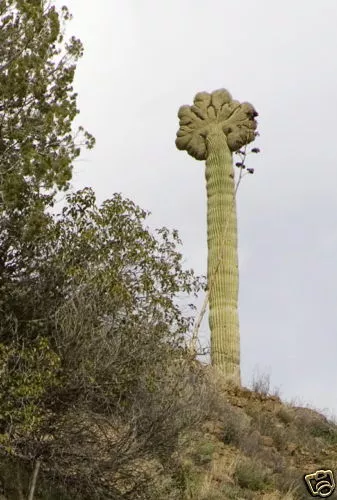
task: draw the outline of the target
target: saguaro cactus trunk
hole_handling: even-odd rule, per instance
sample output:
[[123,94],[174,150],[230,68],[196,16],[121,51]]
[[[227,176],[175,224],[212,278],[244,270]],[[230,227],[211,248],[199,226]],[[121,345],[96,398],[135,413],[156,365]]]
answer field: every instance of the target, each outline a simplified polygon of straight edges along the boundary
[[235,102],[224,88],[210,93],[203,92],[196,95],[192,106],[182,106],[179,110],[180,127],[177,133],[176,144],[178,149],[185,150],[196,159],[206,161],[207,215],[208,259],[207,277],[209,290],[209,322],[211,334],[211,362],[227,377],[231,378],[236,384],[240,385],[240,344],[238,310],[238,263],[237,240],[237,224],[235,194],[235,184],[232,153],[255,139],[255,134],[257,113],[251,104]]

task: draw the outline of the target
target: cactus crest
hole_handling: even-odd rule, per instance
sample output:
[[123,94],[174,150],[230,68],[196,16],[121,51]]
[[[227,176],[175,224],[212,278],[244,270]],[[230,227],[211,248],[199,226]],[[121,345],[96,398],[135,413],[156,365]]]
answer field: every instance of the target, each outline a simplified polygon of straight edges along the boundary
[[226,89],[219,89],[211,93],[205,92],[200,92],[196,94],[193,106],[185,105],[180,107],[178,113],[180,127],[177,133],[177,137],[175,142],[176,146],[179,150],[185,150],[193,157],[198,160],[206,160],[208,155],[206,138],[211,133],[215,133],[223,132],[226,137],[229,149],[234,152],[255,139],[255,130],[257,126],[255,118],[258,114],[252,105],[246,102],[242,103],[232,99],[231,95]]

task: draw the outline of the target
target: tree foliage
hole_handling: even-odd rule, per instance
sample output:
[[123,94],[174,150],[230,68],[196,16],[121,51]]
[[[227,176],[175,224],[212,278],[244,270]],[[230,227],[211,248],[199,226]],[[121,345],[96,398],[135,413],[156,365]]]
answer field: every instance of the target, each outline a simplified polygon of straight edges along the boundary
[[29,461],[40,458],[42,474],[55,476],[72,488],[90,491],[90,499],[100,490],[104,482],[123,492],[118,476],[124,473],[129,489],[145,492],[149,478],[136,472],[134,463],[142,459],[168,460],[176,445],[180,430],[198,421],[208,410],[208,402],[200,396],[204,390],[200,369],[187,357],[184,340],[193,319],[183,315],[176,300],[177,296],[196,294],[204,284],[191,270],[182,270],[182,254],[176,249],[180,242],[177,232],[161,228],[152,233],[145,224],[148,213],[117,193],[98,208],[93,190],[88,188],[67,196],[67,203],[59,216],[50,216],[40,239],[34,241],[30,259],[23,265],[20,254],[10,263],[15,270],[6,281],[6,294],[2,295],[4,318],[0,331],[3,365],[6,374],[1,408],[5,408],[4,401],[12,401],[10,411],[2,415],[2,449]]
[[[81,42],[75,38],[64,41],[64,26],[71,17],[66,6],[59,13],[47,0],[3,0],[0,4],[0,422],[0,456],[3,463],[14,463],[21,471],[22,481],[11,481],[13,498],[28,497],[28,478],[36,462],[41,464],[37,489],[37,497],[51,498],[57,487],[74,498],[169,498],[164,486],[153,482],[162,475],[153,469],[169,469],[180,432],[205,417],[212,404],[210,391],[206,390],[202,370],[187,354],[184,341],[193,319],[182,313],[177,298],[198,293],[204,282],[191,271],[183,270],[179,234],[164,227],[153,232],[144,224],[149,213],[117,193],[98,208],[93,190],[89,188],[68,195],[65,208],[57,216],[48,213],[58,190],[69,191],[73,165],[83,146],[90,148],[94,146],[94,138],[81,127],[74,133],[72,127],[78,112],[72,84],[77,62],[83,51]],[[47,484],[49,494],[42,496]]]
[[94,144],[94,138],[81,127],[75,134],[71,127],[78,111],[72,85],[78,59],[82,56],[83,48],[81,42],[73,36],[69,41],[64,41],[64,26],[72,17],[65,6],[59,13],[47,0],[3,0],[0,4],[0,342],[2,408],[1,417],[2,441],[5,446],[12,442],[6,430],[18,428],[27,433],[38,419],[39,400],[44,388],[54,382],[54,372],[58,363],[57,355],[53,352],[48,338],[43,336],[41,322],[36,313],[39,305],[28,297],[32,291],[29,287],[34,255],[42,252],[42,237],[50,219],[45,209],[52,204],[56,191],[68,189],[72,171],[72,162],[79,156],[82,145],[90,149]]
[[0,210],[16,209],[23,210],[42,199],[39,195],[51,194],[53,188],[68,189],[72,171],[72,162],[79,156],[82,144],[91,149],[95,143],[93,137],[81,127],[74,134],[72,128],[73,121],[79,112],[76,105],[77,96],[72,87],[77,62],[84,52],[80,41],[73,36],[67,43],[64,39],[64,24],[72,18],[66,6],[59,12],[47,0],[32,0],[28,2],[19,0],[2,0],[0,7],[0,198]]

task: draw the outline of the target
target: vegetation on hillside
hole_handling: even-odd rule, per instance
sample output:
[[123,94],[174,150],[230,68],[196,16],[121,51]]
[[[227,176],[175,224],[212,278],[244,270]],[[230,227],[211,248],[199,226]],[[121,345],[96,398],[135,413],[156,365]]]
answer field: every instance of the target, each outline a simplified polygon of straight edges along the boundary
[[[9,500],[104,500],[171,500],[239,498],[304,498],[302,474],[318,467],[331,468],[336,467],[336,427],[321,416],[285,406],[277,399],[255,392],[224,386],[216,372],[196,361],[186,346],[194,309],[186,316],[179,308],[177,297],[194,297],[205,285],[203,279],[183,267],[178,233],[164,227],[152,232],[145,226],[148,213],[117,192],[99,207],[91,187],[71,193],[70,183],[74,161],[84,147],[93,148],[94,138],[81,127],[75,134],[71,125],[78,112],[72,85],[77,63],[83,51],[81,42],[75,38],[64,41],[64,26],[71,16],[65,7],[59,13],[47,0],[2,0],[0,8],[0,421],[0,497]],[[68,192],[64,209],[57,215],[49,215],[59,190]]]
[[[337,460],[337,423],[309,407],[300,407],[282,402],[276,392],[270,394],[268,378],[262,378],[254,381],[251,389],[225,386],[217,374],[213,372],[211,377],[218,390],[217,394],[222,396],[223,407],[220,418],[215,417],[202,425],[198,431],[190,434],[188,440],[189,446],[183,445],[180,451],[181,479],[184,486],[184,494],[181,498],[191,500],[253,500],[257,499],[272,500],[303,500],[311,498],[304,480],[304,475],[314,473],[318,470],[332,470],[336,480]],[[330,498],[336,498],[335,491]]]

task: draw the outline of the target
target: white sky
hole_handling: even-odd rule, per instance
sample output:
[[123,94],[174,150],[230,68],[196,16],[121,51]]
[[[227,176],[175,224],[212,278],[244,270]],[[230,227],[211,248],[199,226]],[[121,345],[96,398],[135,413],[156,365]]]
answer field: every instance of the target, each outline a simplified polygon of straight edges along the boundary
[[[197,274],[206,274],[207,243],[206,234],[206,191],[203,164],[175,148],[175,139],[178,126],[177,110],[182,104],[191,104],[196,92],[227,88],[235,100],[251,102],[257,110],[260,136],[254,144],[262,153],[248,157],[247,165],[255,168],[255,174],[244,178],[238,192],[238,221],[239,227],[241,356],[243,384],[249,386],[256,369],[270,374],[272,387],[279,387],[284,400],[296,400],[337,415],[337,233],[336,109],[337,105],[337,0],[305,0],[274,2],[267,0],[166,0],[100,0],[94,3],[81,0],[67,0],[67,5],[75,17],[67,31],[81,39],[85,47],[84,57],[79,63],[75,83],[80,111],[79,122],[96,137],[97,144],[93,152],[85,152],[75,165],[73,183],[75,189],[92,186],[100,203],[118,191],[152,213],[148,222],[151,228],[164,226],[177,229],[184,243],[182,250],[186,267],[192,267]],[[208,339],[208,322],[204,321],[200,330],[204,339]]]

